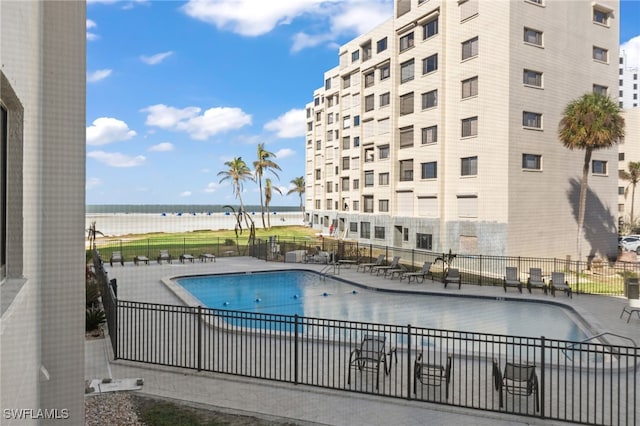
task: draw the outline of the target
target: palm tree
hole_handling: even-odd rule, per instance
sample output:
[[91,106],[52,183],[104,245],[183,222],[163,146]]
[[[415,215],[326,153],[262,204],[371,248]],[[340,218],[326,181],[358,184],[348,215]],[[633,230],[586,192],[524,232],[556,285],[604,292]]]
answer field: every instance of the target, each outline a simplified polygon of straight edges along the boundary
[[625,199],[631,186],[631,204],[630,219],[630,223],[633,228],[634,224],[634,205],[636,185],[640,180],[640,162],[628,162],[628,171],[624,170],[619,170],[619,178],[630,182],[625,189],[625,194]]
[[289,182],[295,186],[287,192],[287,196],[293,193],[298,193],[300,200],[300,207],[302,215],[302,219],[304,223],[304,213],[303,194],[305,193],[306,187],[304,176],[294,178]]
[[96,239],[98,235],[104,236],[104,234],[96,228],[96,221],[92,221],[89,228],[87,230],[89,243],[91,249],[95,250],[96,246]]
[[[232,182],[234,194],[239,201],[241,214],[245,211],[241,195],[243,187],[243,182],[248,179],[253,180],[251,171],[250,169],[241,157],[236,157],[232,160],[224,163],[228,168],[228,170],[219,171],[218,176],[222,176],[220,183],[227,180],[231,180]],[[249,229],[249,226],[248,220],[244,214],[245,219],[245,223]]]
[[621,114],[620,108],[610,97],[597,93],[586,93],[581,97],[570,102],[565,108],[559,127],[559,137],[564,146],[571,150],[580,149],[585,151],[582,178],[579,199],[577,245],[578,258],[581,259],[582,239],[586,203],[587,183],[592,154],[596,150],[608,148],[617,143],[624,135],[624,119]]
[[259,184],[261,215],[263,228],[266,228],[265,222],[264,207],[262,185],[262,179],[265,172],[269,171],[277,177],[278,176],[275,170],[281,170],[280,166],[270,159],[277,156],[273,153],[268,151],[264,148],[264,144],[258,144],[257,149],[257,160],[253,162],[253,164],[255,171],[255,177]]
[[271,201],[272,197],[272,190],[276,191],[282,195],[282,191],[277,187],[272,186],[272,180],[266,177],[265,182],[265,187],[264,191],[265,199],[265,205],[267,216],[267,223],[269,230],[271,227],[270,222],[269,205]]

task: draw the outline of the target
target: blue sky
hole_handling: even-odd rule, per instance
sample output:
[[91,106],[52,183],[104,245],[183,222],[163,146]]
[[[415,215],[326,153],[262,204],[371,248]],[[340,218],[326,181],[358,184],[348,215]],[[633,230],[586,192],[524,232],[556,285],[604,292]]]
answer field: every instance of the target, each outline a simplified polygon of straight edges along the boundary
[[[87,0],[87,204],[236,204],[232,189],[227,182],[220,183],[219,171],[226,170],[225,162],[239,155],[251,168],[258,142],[277,155],[276,161],[282,169],[272,180],[285,195],[293,178],[304,175],[305,151],[305,105],[312,100],[313,91],[323,85],[323,72],[337,65],[338,46],[392,17],[393,0],[265,0],[133,1]],[[640,1],[621,1],[621,21],[620,42],[631,60],[640,65]],[[259,204],[258,185],[246,181],[242,197],[245,204]],[[297,193],[287,196],[274,193],[272,206],[299,205]]]

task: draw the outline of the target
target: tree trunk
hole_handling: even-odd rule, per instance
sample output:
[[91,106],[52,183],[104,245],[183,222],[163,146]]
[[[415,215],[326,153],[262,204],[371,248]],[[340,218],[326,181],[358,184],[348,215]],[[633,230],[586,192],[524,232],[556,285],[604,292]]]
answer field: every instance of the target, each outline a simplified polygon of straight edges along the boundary
[[577,247],[578,261],[582,260],[582,245],[584,230],[584,221],[586,205],[586,199],[588,184],[588,178],[592,153],[592,148],[586,148],[583,169],[582,179],[579,198],[578,222],[577,243]]
[[634,208],[635,200],[634,202],[635,196],[636,182],[632,182],[632,202],[630,214],[630,221],[632,229],[634,228]]
[[260,193],[260,199],[261,217],[263,228],[264,229],[266,229],[265,221],[264,206],[263,196],[262,185],[262,176],[258,176],[259,189]]
[[299,194],[300,200],[300,208],[302,216],[302,221],[304,224],[305,219],[304,214],[304,207],[303,202],[302,193]]

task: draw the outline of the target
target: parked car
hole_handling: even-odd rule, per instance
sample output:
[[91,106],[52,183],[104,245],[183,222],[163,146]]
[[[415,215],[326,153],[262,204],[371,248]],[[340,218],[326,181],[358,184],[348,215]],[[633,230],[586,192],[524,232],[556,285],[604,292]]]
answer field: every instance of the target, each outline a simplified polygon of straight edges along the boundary
[[633,251],[640,255],[640,235],[630,235],[619,238],[618,246],[623,250],[628,251]]

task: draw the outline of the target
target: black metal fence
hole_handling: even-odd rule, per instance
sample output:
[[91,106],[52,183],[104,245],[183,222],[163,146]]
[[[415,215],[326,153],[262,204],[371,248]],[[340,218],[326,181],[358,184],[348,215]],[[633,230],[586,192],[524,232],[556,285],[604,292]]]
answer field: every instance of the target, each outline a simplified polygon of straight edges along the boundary
[[118,359],[234,375],[400,398],[588,424],[633,425],[640,421],[639,369],[640,353],[637,347],[612,345],[602,341],[581,342],[453,331],[293,316],[263,314],[126,301],[117,301],[117,323],[111,333],[117,336],[114,351]]

